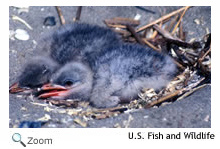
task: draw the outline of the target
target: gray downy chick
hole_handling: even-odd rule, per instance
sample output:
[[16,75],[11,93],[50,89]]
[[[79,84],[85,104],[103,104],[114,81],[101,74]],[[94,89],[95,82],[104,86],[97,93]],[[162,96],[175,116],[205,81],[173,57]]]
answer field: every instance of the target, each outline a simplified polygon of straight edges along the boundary
[[166,86],[171,79],[173,78],[177,71],[176,66],[171,58],[167,55],[161,54],[157,52],[152,49],[143,47],[139,45],[129,44],[122,44],[124,45],[117,46],[111,49],[105,53],[98,59],[94,68],[96,72],[94,76],[93,89],[91,95],[90,102],[97,107],[112,107],[116,105],[121,102],[128,102],[137,97],[138,93],[144,88],[154,88],[156,91]]
[[115,106],[122,102],[128,102],[137,97],[138,94],[142,88],[153,88],[157,90],[167,85],[168,82],[172,79],[176,72],[176,66],[172,60],[168,55],[164,55],[157,52],[152,49],[143,47],[139,45],[129,44],[122,44],[110,48],[105,51],[100,53],[99,58],[92,61],[90,61],[90,67],[85,63],[77,62],[69,63],[61,69],[54,75],[53,80],[53,85],[57,90],[56,86],[61,86],[65,88],[59,92],[53,92],[42,94],[41,97],[48,97],[61,99],[76,98],[84,100],[89,100],[91,104],[98,108],[114,107]]
[[115,33],[109,29],[93,25],[86,24],[82,23],[71,24],[62,26],[57,30],[48,35],[44,38],[39,41],[35,54],[36,58],[30,59],[30,61],[25,65],[23,70],[18,79],[17,83],[15,83],[9,88],[10,93],[14,93],[26,91],[30,91],[30,89],[38,87],[49,82],[53,73],[67,63],[71,61],[79,61],[77,60],[85,61],[89,59],[95,58],[97,54],[101,51],[106,49],[106,47],[110,47],[114,45],[120,41]]

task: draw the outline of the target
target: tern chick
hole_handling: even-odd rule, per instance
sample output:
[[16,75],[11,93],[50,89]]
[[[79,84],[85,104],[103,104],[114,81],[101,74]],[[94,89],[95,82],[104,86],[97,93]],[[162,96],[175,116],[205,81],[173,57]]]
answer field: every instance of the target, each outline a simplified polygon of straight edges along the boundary
[[40,97],[42,98],[46,98],[50,97],[56,99],[62,99],[77,98],[83,100],[88,100],[96,107],[101,108],[112,107],[116,106],[120,103],[124,102],[128,102],[137,97],[137,96],[141,89],[146,88],[153,88],[156,90],[160,89],[166,86],[169,81],[173,78],[176,72],[176,66],[172,60],[168,55],[161,54],[149,48],[143,47],[139,45],[133,44],[119,44],[100,53],[97,59],[91,59],[88,63],[82,62],[72,62],[68,63],[53,75],[52,80],[52,84],[44,88],[50,92],[43,93]]

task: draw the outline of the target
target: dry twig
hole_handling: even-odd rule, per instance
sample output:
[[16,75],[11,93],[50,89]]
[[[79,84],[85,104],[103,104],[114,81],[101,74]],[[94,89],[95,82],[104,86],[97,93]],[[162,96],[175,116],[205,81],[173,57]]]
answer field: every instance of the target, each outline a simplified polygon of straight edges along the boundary
[[82,6],[78,6],[78,7],[77,11],[76,16],[73,20],[75,21],[79,21],[80,19],[82,8]]
[[156,24],[152,26],[154,27],[153,28],[157,30],[158,32],[159,33],[164,37],[166,41],[172,44],[175,44],[181,47],[190,48],[197,49],[195,48],[200,48],[201,46],[200,44],[196,42],[192,43],[188,43],[183,41],[180,39],[176,37],[174,37],[167,31],[163,29]]
[[165,27],[165,31],[166,29],[169,33],[175,24],[179,16],[177,14],[170,22],[170,24]]
[[[150,39],[154,39],[157,35],[159,33],[155,30],[150,38]],[[163,24],[162,23],[161,21],[159,25],[161,28]]]
[[73,100],[53,100],[49,99],[44,101],[48,102],[46,103],[50,103],[57,106],[61,106],[74,108],[78,107],[78,105],[79,101]]
[[125,29],[128,28],[124,25],[118,25],[106,24],[108,27],[113,28],[120,28]]
[[183,24],[181,20],[179,28],[179,38],[184,41],[185,41],[185,32],[183,32],[183,28],[182,24]]
[[156,51],[161,52],[161,49],[158,48],[149,42],[146,38],[142,38],[142,39],[144,42],[146,44],[150,47]]
[[178,61],[174,59],[174,63],[182,70],[185,70],[187,68],[184,66]]
[[186,6],[184,10],[179,19],[179,20],[175,26],[171,34],[173,35],[178,27],[185,13],[190,7],[191,6]]
[[139,32],[144,30],[158,23],[162,22],[167,19],[169,19],[173,16],[177,14],[186,9],[186,7],[190,7],[188,6],[184,7],[183,7],[166,15],[161,17],[161,18],[158,19],[142,27],[139,28],[139,30],[138,28],[136,32]]
[[139,43],[143,45],[144,45],[144,43],[142,39],[143,38],[140,38],[139,34],[136,33],[134,28],[132,26],[128,25],[127,24],[127,28],[131,33],[137,41]]
[[61,25],[64,25],[65,24],[65,20],[63,14],[62,16],[61,8],[59,6],[55,6],[58,13],[58,15],[60,19]]
[[184,89],[179,89],[181,90],[178,90],[172,93],[160,98],[161,99],[155,100],[145,106],[145,108],[149,108],[160,103],[172,98],[178,95],[183,93]]
[[104,23],[109,26],[110,25],[120,25],[127,26],[125,25],[133,26],[137,26],[141,23],[139,22],[141,21],[129,18],[125,18],[115,17],[116,18],[108,19],[104,20]]

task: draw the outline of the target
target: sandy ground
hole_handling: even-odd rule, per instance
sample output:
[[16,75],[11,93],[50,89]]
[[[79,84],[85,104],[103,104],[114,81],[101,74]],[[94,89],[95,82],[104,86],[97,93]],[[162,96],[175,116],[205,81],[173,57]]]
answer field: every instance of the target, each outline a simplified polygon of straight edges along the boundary
[[[197,127],[202,128],[207,127],[211,127],[211,86],[209,85],[197,91],[188,97],[168,105],[166,105],[156,109],[153,108],[149,109],[141,109],[134,112],[127,113],[123,113],[117,116],[100,120],[96,120],[92,119],[87,122],[87,127],[152,127],[173,127],[171,128],[180,127]],[[22,70],[22,66],[32,57],[39,38],[41,38],[43,34],[48,32],[60,26],[59,19],[55,7],[29,7],[28,12],[19,13],[18,9],[10,6],[9,13],[9,30],[13,31],[17,29],[23,29],[27,31],[30,36],[30,40],[24,41],[13,39],[9,39],[9,83],[10,85],[16,81],[16,78]],[[37,121],[46,115],[46,118],[50,117],[50,121],[41,127],[83,127],[74,121],[77,117],[69,115],[65,113],[49,111],[43,106],[32,104],[34,103],[44,103],[41,101],[27,97],[26,98],[16,95],[9,95],[9,127],[17,127],[24,121]],[[139,7],[83,7],[80,21],[83,22],[105,26],[103,22],[104,19],[115,17],[125,17],[134,18],[137,14],[141,14],[141,24],[140,26],[158,18],[163,14],[170,12],[178,8],[179,7],[143,7],[147,10],[140,9]],[[201,39],[207,32],[208,29],[211,33],[211,7],[193,7],[186,12],[183,23],[184,30],[188,32],[187,37],[187,41],[192,38]],[[71,23],[76,13],[77,7],[61,7],[62,11],[67,23]],[[50,28],[43,26],[44,19],[48,16],[55,16],[57,24]],[[25,25],[12,19],[12,15],[18,16],[28,22],[33,29],[33,30],[28,29]],[[200,19],[200,24],[196,23],[194,19]]]

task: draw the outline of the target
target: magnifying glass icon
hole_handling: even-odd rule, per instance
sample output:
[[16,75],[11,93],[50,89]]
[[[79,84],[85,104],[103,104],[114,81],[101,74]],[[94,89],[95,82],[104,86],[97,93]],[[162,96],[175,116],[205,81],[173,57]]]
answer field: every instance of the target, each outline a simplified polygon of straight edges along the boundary
[[21,140],[21,135],[18,133],[14,133],[12,136],[12,140],[15,142],[20,142],[25,148],[26,146]]

